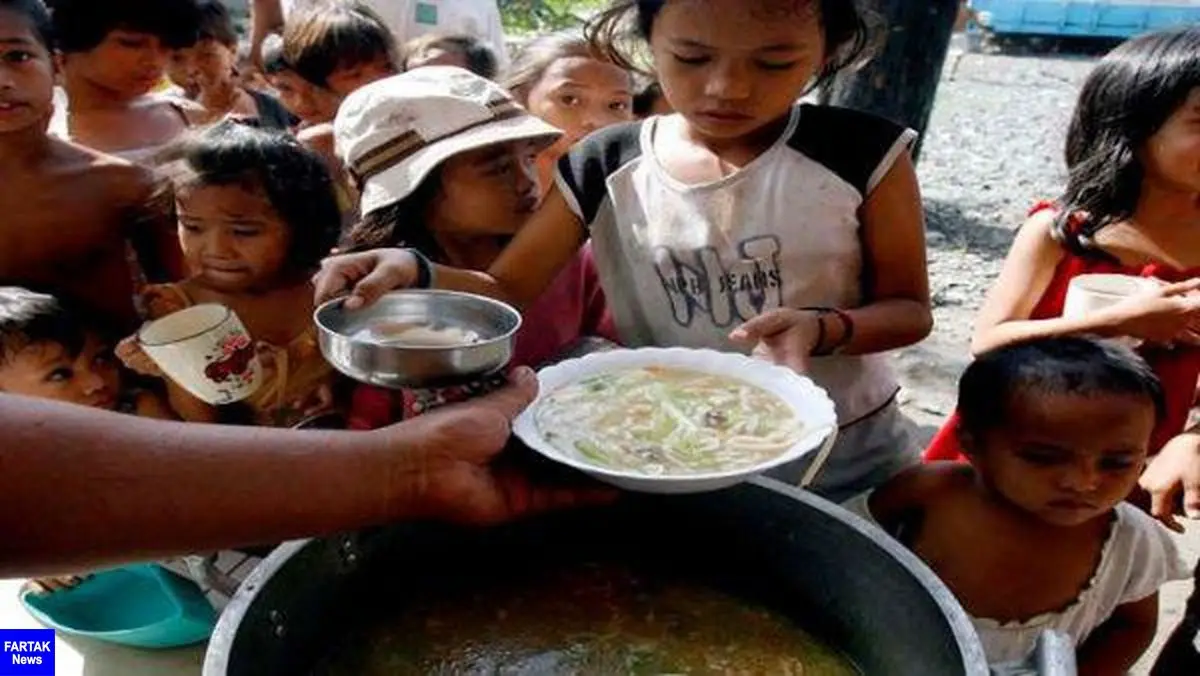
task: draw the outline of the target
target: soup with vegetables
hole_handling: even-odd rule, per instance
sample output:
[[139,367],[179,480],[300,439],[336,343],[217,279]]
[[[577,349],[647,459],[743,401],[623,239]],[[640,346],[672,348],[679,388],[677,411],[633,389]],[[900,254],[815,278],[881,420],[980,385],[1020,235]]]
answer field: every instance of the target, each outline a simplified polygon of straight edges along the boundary
[[787,617],[692,581],[669,581],[619,564],[584,564],[547,572],[516,584],[495,581],[452,590],[427,590],[363,633],[353,633],[316,668],[314,676],[371,676],[391,674],[550,676],[555,675],[674,675],[851,676],[860,673],[841,655],[796,627]]
[[552,392],[539,403],[533,415],[540,435],[559,451],[592,465],[655,476],[684,476],[754,467],[784,452],[800,440],[805,429],[792,408],[780,398],[764,389],[733,378],[673,368],[645,367],[592,376]]

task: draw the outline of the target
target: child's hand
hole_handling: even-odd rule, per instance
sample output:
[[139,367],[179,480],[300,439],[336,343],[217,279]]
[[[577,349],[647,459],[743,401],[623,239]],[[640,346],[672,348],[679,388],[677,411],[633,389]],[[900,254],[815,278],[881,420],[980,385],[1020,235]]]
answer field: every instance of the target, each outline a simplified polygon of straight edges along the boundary
[[165,375],[158,366],[141,348],[135,335],[122,339],[113,352],[129,370],[139,374],[151,377],[161,378]]
[[38,595],[47,595],[62,590],[70,589],[77,586],[90,576],[67,575],[63,576],[32,579],[27,582],[25,587],[28,591]]
[[1110,314],[1113,326],[1122,334],[1160,345],[1182,344],[1200,346],[1200,292],[1200,277],[1183,282],[1162,285],[1150,292],[1126,299],[1107,310]]
[[782,308],[766,312],[741,325],[730,334],[730,340],[743,345],[755,345],[753,355],[792,369],[799,373],[807,373],[812,351],[817,348],[820,335],[820,318],[816,312]]
[[1184,512],[1190,519],[1200,519],[1200,435],[1190,432],[1176,436],[1165,445],[1143,473],[1139,481],[1141,487],[1151,494],[1151,513],[1173,531],[1182,532],[1184,527],[1175,519],[1176,504],[1182,491]]
[[386,248],[357,253],[333,256],[324,260],[320,270],[313,278],[317,305],[349,292],[345,305],[347,309],[355,309],[371,304],[391,289],[411,287],[418,280],[419,270],[417,261],[412,253],[404,249]]

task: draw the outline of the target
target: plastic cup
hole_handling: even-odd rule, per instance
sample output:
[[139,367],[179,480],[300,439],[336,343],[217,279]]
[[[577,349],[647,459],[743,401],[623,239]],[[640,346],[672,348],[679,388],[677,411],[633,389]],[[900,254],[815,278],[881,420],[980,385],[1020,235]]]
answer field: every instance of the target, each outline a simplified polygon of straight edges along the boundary
[[236,314],[230,308],[217,304],[200,304],[166,316],[145,325],[138,333],[138,342],[142,349],[169,378],[197,398],[212,405],[224,405],[244,400],[256,391],[261,381],[261,367],[257,358],[253,340]]

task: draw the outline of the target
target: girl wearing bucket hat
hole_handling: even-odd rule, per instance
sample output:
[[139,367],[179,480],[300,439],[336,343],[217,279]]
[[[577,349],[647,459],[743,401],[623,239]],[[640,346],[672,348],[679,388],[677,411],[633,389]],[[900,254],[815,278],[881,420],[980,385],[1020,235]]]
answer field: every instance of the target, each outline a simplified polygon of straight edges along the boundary
[[[362,220],[344,238],[340,248],[347,251],[400,246],[411,247],[433,262],[470,269],[486,270],[537,207],[539,192],[535,156],[559,138],[562,132],[525,111],[502,87],[460,68],[434,65],[376,82],[357,90],[342,104],[334,124],[337,151],[361,193]],[[602,291],[588,251],[584,249],[524,313],[524,327],[518,335],[513,364],[534,366],[559,356],[587,336],[614,336]],[[354,427],[371,428],[422,412],[431,406],[467,396],[471,390],[401,393],[399,401],[388,392],[364,386],[356,394],[351,416]]]

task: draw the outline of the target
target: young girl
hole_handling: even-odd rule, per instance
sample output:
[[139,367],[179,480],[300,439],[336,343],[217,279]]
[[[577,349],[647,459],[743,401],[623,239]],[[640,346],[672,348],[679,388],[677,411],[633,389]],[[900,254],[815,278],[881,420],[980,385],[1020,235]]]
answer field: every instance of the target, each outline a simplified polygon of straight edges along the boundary
[[[368,85],[348,98],[335,123],[338,145],[348,158],[385,157],[398,147],[404,150],[396,159],[367,168],[360,163],[356,174],[362,190],[364,219],[345,237],[341,247],[349,252],[380,247],[409,246],[438,263],[469,269],[487,270],[536,206],[539,194],[532,157],[556,140],[561,132],[525,112],[497,85],[455,66],[429,66]],[[525,309],[523,327],[518,335],[512,365],[536,365],[555,359],[588,336],[614,337],[594,267],[586,251],[574,257],[539,298]],[[374,428],[417,414],[433,405],[468,395],[469,391],[408,391],[396,397],[376,388],[358,387],[350,423],[355,428]],[[411,138],[431,140],[412,144]]]
[[[181,283],[151,286],[142,299],[151,320],[199,303],[217,303],[233,309],[259,344],[268,375],[256,393],[247,402],[258,425],[291,426],[327,406],[333,373],[319,352],[312,317],[313,297],[309,276],[336,241],[340,219],[330,177],[321,159],[284,133],[263,131],[229,120],[186,142],[176,190],[179,215],[179,239],[192,276]],[[168,381],[171,405],[187,421],[213,421],[217,411]],[[158,375],[132,339],[126,339],[117,353],[129,366],[144,373]]]
[[202,0],[199,4],[201,15],[197,40],[193,46],[177,51],[172,58],[183,62],[187,80],[198,88],[196,101],[205,108],[209,120],[216,121],[228,116],[258,119],[260,128],[286,130],[294,124],[293,118],[276,97],[244,87],[240,84],[237,70],[238,37],[229,11],[220,0]]
[[[1200,116],[1200,27],[1148,35],[1125,43],[1100,62],[1084,85],[1068,135],[1066,158],[1070,179],[1064,195],[1055,203],[1039,204],[1019,232],[1004,266],[978,317],[973,347],[977,353],[1030,338],[1087,333],[1108,336],[1130,336],[1143,340],[1140,351],[1163,383],[1168,412],[1156,427],[1151,446],[1152,455],[1184,430],[1200,373],[1200,297],[1190,293],[1200,288],[1195,278],[1200,269],[1200,136],[1195,129]],[[1169,282],[1156,291],[1080,318],[1061,317],[1068,284],[1074,276],[1091,273],[1118,273],[1150,277]],[[930,460],[962,458],[953,417],[933,441],[925,456]]]
[[589,134],[601,128],[632,120],[632,80],[629,72],[601,54],[581,35],[565,32],[540,37],[525,45],[517,56],[502,83],[527,110],[565,132],[560,140],[539,155],[537,164],[540,184],[546,189],[553,185],[556,162],[575,144]]
[[282,36],[271,34],[265,41],[262,48],[262,71],[269,85],[278,95],[280,100],[290,113],[299,120],[292,130],[298,135],[307,129],[331,124],[336,114],[339,101],[334,95],[309,83],[297,74],[286,60]]
[[1068,634],[1077,646],[1080,675],[1126,674],[1153,640],[1158,616],[1158,588],[1165,583],[1188,575],[1168,531],[1124,500],[1144,466],[1152,431],[1165,409],[1160,385],[1147,364],[1126,347],[1082,338],[1047,338],[1000,348],[982,355],[968,367],[960,382],[958,432],[972,464],[940,463],[913,468],[847,506],[875,520],[925,560],[951,589],[973,619],[990,662],[1000,663],[1025,659],[1042,631],[1053,629]]
[[[641,0],[614,5],[591,32],[600,41],[623,42],[615,32],[630,17],[648,43],[663,89],[677,114],[603,129],[572,149],[559,163],[557,181],[540,208],[485,273],[428,265],[410,251],[371,252],[328,262],[317,286],[322,295],[341,292],[375,270],[349,301],[352,307],[390,286],[409,286],[432,279],[441,287],[474,291],[525,305],[536,299],[591,235],[600,276],[623,344],[745,350],[808,374],[834,397],[843,429],[816,488],[831,497],[848,496],[882,481],[917,460],[909,429],[894,402],[898,387],[882,352],[916,342],[928,334],[931,323],[920,198],[908,148],[915,134],[872,116],[847,110],[795,104],[801,95],[855,61],[865,39],[863,23],[853,4],[841,1]],[[799,480],[808,460],[780,469],[781,479]],[[364,164],[360,153],[346,156],[352,168]]]
[[181,135],[192,123],[204,121],[204,110],[186,101],[151,93],[163,80],[170,52],[194,44],[200,20],[195,0],[52,0],[54,27],[61,60],[63,90],[58,97],[50,127],[52,134],[139,163],[154,163],[157,152]]

